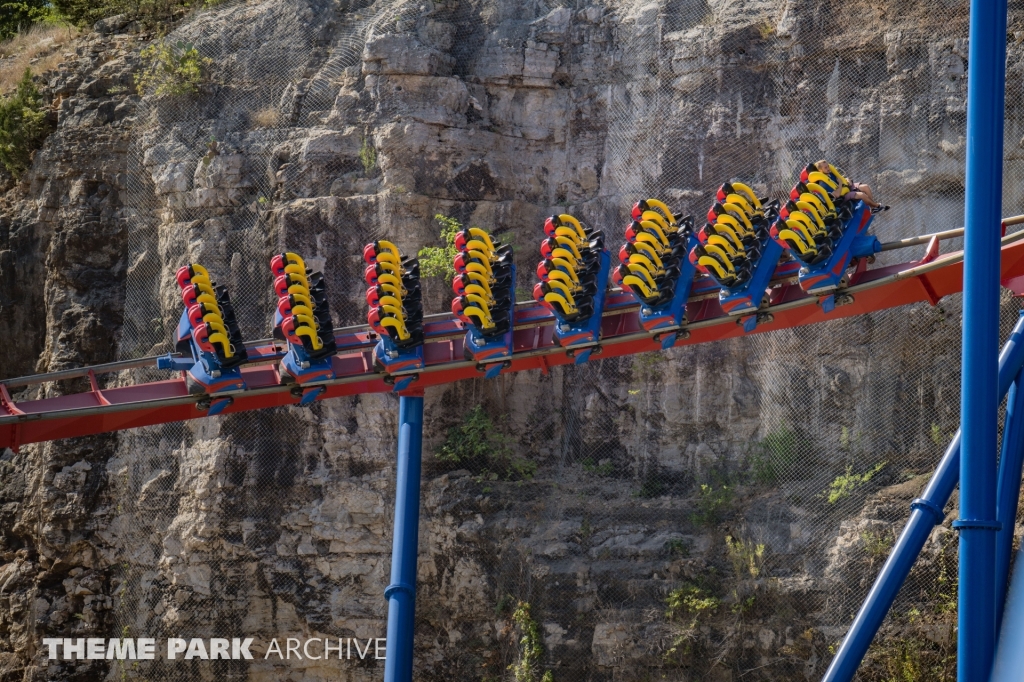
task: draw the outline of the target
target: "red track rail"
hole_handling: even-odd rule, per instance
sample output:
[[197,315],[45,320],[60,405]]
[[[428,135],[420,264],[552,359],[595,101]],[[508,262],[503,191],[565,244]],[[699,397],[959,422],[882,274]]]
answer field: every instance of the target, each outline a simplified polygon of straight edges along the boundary
[[[201,401],[208,397],[188,394],[184,378],[99,390],[95,373],[124,370],[130,367],[155,366],[154,359],[137,361],[0,382],[0,446],[17,449],[19,445],[109,432],[204,417]],[[962,289],[962,251],[938,257],[938,237],[929,243],[925,257],[920,261],[868,270],[863,259],[851,274],[847,292],[854,300],[825,314],[816,296],[807,296],[791,278],[774,281],[768,310],[775,319],[748,333],[759,333],[846,318],[923,301],[934,303]],[[426,364],[414,386],[415,390],[480,376],[474,363],[463,360],[461,324],[446,315],[427,323]],[[372,368],[371,351],[373,341],[365,327],[348,331],[333,362],[337,379],[326,383],[319,400],[364,393],[384,393],[393,390]],[[539,369],[546,373],[550,367],[574,362],[552,342],[552,316],[539,306],[527,305],[516,310],[515,353],[508,373]],[[610,294],[602,325],[601,357],[613,357],[657,350],[661,347],[638,324],[637,306],[629,295]],[[716,292],[698,288],[688,304],[688,337],[677,339],[677,346],[719,341],[748,334],[718,306]],[[275,364],[267,363],[243,368],[248,390],[232,394],[233,402],[223,411],[227,414],[299,403],[290,386],[282,385]],[[12,401],[8,388],[74,377],[88,376],[91,388],[88,392],[22,402]],[[1018,295],[1024,295],[1024,231],[1002,238],[1001,283]],[[269,360],[279,357],[279,349],[269,345],[254,350]]]

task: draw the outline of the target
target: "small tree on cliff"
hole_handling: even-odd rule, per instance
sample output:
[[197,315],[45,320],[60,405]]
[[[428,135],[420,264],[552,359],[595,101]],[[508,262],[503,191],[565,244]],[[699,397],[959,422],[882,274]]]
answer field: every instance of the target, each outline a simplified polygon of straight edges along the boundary
[[47,17],[48,13],[46,0],[0,0],[0,40],[7,40],[19,32],[27,30],[31,25]]
[[40,147],[50,131],[43,112],[42,97],[33,82],[31,70],[27,68],[13,96],[0,99],[0,161],[13,176],[17,176],[27,169],[31,161],[33,152]]

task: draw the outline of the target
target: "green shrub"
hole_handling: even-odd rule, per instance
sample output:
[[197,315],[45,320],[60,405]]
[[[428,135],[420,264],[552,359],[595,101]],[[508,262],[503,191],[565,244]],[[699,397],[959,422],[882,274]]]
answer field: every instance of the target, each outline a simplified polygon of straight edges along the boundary
[[745,615],[750,613],[753,611],[756,601],[756,595],[750,595],[745,598],[740,597],[735,589],[732,594],[735,601],[730,608],[731,612],[738,615]]
[[707,590],[693,584],[687,584],[682,587],[673,590],[666,599],[667,609],[665,613],[666,620],[674,621],[683,616],[688,615],[693,617],[694,621],[699,620],[702,616],[712,614],[719,608],[721,601]]
[[458,252],[455,246],[456,234],[462,229],[462,225],[457,219],[441,214],[436,214],[435,219],[441,227],[440,237],[446,246],[440,247],[423,247],[417,254],[419,260],[421,277],[442,277],[446,283],[450,283],[454,277],[454,259]]
[[692,665],[694,655],[700,644],[699,626],[703,620],[714,615],[720,609],[721,601],[705,584],[702,579],[697,579],[699,584],[689,582],[670,592],[667,598],[665,615],[672,638],[671,646],[663,653],[664,662],[673,667],[687,667]]
[[690,544],[686,541],[680,538],[675,538],[665,542],[663,546],[665,550],[670,557],[680,557],[685,558],[689,556],[690,550]]
[[196,93],[205,79],[205,71],[212,60],[201,55],[193,44],[182,41],[171,42],[166,40],[161,40],[143,49],[140,54],[144,64],[142,69],[135,77],[136,86],[140,95],[151,92],[158,97],[187,95]]
[[779,483],[794,475],[791,473],[801,470],[796,465],[799,452],[799,444],[797,432],[787,428],[782,429],[768,434],[756,444],[750,458],[753,478],[758,483],[771,485]]
[[536,464],[528,459],[516,456],[511,446],[510,439],[499,431],[482,407],[478,405],[466,414],[461,424],[449,428],[445,441],[435,450],[435,458],[448,464],[460,466],[491,480],[501,477],[507,480],[519,480],[532,478],[536,471]]
[[0,161],[12,175],[17,176],[28,168],[34,151],[40,147],[50,131],[50,127],[46,122],[40,93],[32,81],[31,71],[27,68],[12,97],[0,98]]
[[762,571],[765,549],[765,545],[760,543],[745,542],[741,539],[727,535],[725,539],[729,559],[737,576],[742,577],[745,573],[751,578],[756,579]]
[[757,25],[758,32],[761,38],[765,40],[776,34],[776,27],[770,20],[764,20]]
[[581,463],[583,468],[587,473],[594,474],[599,476],[608,477],[613,475],[615,471],[615,465],[611,460],[607,460],[602,463],[596,463],[593,458],[587,457]]
[[945,435],[937,423],[932,423],[930,430],[930,437],[933,443],[941,447],[947,445],[952,438],[952,435]]
[[47,18],[51,15],[52,11],[45,0],[0,0],[0,40],[7,40],[21,31],[27,30],[31,25]]
[[123,14],[149,25],[173,22],[194,9],[209,7],[220,4],[225,0],[51,0],[52,7],[63,16],[73,23],[82,26],[87,26],[106,17]]
[[893,638],[879,637],[872,646],[858,673],[858,679],[862,679],[866,682],[917,682],[926,680],[930,682],[954,682],[956,678],[956,647],[955,636],[950,643],[937,643],[916,632],[909,632]]
[[634,492],[632,496],[641,498],[648,499],[660,496],[664,494],[668,488],[664,481],[660,479],[656,470],[648,472],[642,482],[639,490]]
[[364,173],[368,176],[376,166],[377,162],[377,154],[375,149],[366,138],[364,138],[359,153],[359,157],[364,169]]
[[554,682],[553,674],[550,670],[540,674],[540,664],[544,651],[539,625],[532,617],[530,610],[530,604],[526,602],[519,602],[512,616],[513,623],[520,636],[518,644],[518,660],[507,668],[513,673],[515,682]]
[[697,510],[690,519],[697,525],[713,525],[719,522],[732,503],[734,498],[733,490],[728,486],[723,484],[716,487],[711,484],[701,484],[698,494],[697,505]]
[[829,504],[833,504],[849,496],[857,489],[867,483],[880,471],[887,465],[887,461],[883,461],[871,469],[861,474],[854,474],[852,471],[852,465],[847,465],[845,473],[838,476],[830,483],[829,489],[826,493]]
[[869,556],[873,564],[876,559],[883,558],[887,556],[894,542],[894,533],[890,530],[877,532],[867,531],[861,532],[860,537],[864,545],[865,550]]
[[89,25],[100,19],[118,13],[111,7],[113,3],[108,0],[52,0],[53,5],[59,13],[75,24],[81,26]]

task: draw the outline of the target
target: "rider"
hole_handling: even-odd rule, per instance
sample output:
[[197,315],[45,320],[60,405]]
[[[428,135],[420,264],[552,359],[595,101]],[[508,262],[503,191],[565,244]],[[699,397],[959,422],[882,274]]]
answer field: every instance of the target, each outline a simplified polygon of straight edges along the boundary
[[849,179],[849,191],[842,195],[842,184],[832,171],[831,166],[827,160],[821,159],[814,164],[818,171],[830,177],[836,182],[837,186],[833,193],[833,197],[838,200],[852,201],[863,200],[875,212],[885,211],[890,209],[890,205],[882,205],[874,200],[870,186],[863,183],[855,183]]

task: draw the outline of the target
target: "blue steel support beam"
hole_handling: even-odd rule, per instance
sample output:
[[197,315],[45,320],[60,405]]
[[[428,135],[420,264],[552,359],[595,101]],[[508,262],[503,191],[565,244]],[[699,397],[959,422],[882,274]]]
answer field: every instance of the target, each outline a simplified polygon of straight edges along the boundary
[[997,372],[1001,202],[1004,128],[1007,0],[970,0],[965,191],[965,245],[961,406],[962,454],[960,465],[960,517],[953,525],[960,530],[958,621],[958,681],[979,682],[987,680],[992,668],[995,645],[995,560],[996,520]]
[[[934,526],[944,521],[944,509],[959,479],[961,434],[958,429],[921,497],[912,502],[910,518],[871,588],[838,652],[831,663],[821,682],[848,682],[853,679],[862,660]],[[999,355],[998,376],[998,399],[1002,399],[1024,364],[1024,316],[1021,317]]]
[[391,583],[385,590],[385,597],[389,603],[384,682],[411,682],[413,662],[413,634],[417,567],[423,416],[423,397],[402,395],[400,399],[396,495]]
[[1024,547],[1018,551],[1014,567],[1012,582],[1007,595],[1005,613],[1001,626],[992,674],[989,682],[1019,682],[1024,665],[1024,647],[1020,646],[1024,638]]
[[1004,610],[1014,529],[1024,462],[1024,372],[1019,372],[1008,394],[1001,453],[999,463],[998,484],[996,500],[996,518],[1000,525],[996,538],[995,559],[995,597],[997,642]]

